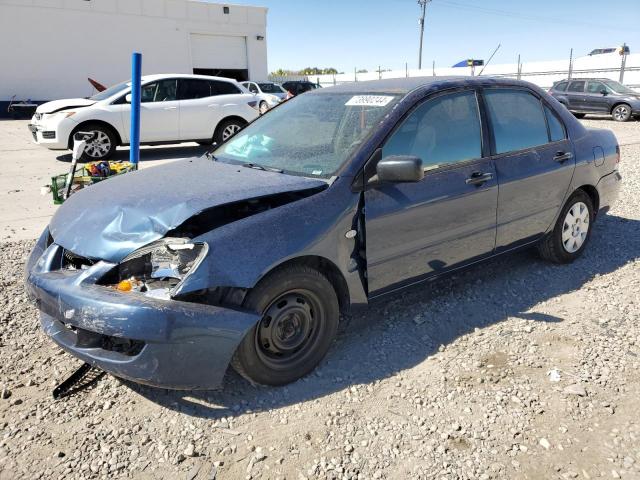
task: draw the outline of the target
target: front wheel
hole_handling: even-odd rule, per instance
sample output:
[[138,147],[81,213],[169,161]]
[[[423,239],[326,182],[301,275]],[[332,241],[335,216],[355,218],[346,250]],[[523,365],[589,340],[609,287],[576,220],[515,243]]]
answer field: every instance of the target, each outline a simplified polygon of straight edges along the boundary
[[81,158],[84,161],[101,161],[110,158],[115,152],[117,145],[116,134],[109,128],[99,124],[88,124],[81,127],[78,131],[86,132],[94,134],[91,141],[87,142],[84,152]]
[[625,122],[629,120],[631,116],[631,107],[626,104],[620,104],[615,107],[612,111],[612,116],[613,120],[621,122]]
[[590,197],[583,190],[578,190],[568,200],[562,210],[553,230],[543,239],[538,247],[540,254],[545,259],[557,263],[571,263],[582,254],[590,238],[592,224],[595,217],[593,204]]
[[269,109],[269,107],[266,101],[261,101],[259,105],[259,111],[261,115],[264,115]]
[[231,363],[235,370],[250,381],[255,383],[274,386],[287,384],[301,378],[315,368],[327,352],[337,331],[339,319],[339,307],[336,293],[328,279],[319,271],[305,266],[297,265],[277,270],[263,279],[249,293],[244,303],[245,307],[262,313],[262,318],[244,338],[235,353]]

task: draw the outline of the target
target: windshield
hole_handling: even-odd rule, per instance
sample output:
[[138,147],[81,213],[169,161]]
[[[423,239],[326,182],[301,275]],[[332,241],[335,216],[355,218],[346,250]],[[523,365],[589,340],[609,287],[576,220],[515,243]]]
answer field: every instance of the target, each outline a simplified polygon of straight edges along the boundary
[[625,86],[618,82],[614,81],[606,81],[605,84],[615,92],[617,93],[624,94],[632,94],[636,95],[639,93]]
[[286,91],[279,85],[272,83],[260,83],[258,84],[262,92],[267,93],[286,93]]
[[98,93],[89,99],[99,101],[107,99],[116,94],[130,87],[130,81],[126,81],[121,83],[120,83],[110,87],[103,91]]
[[398,97],[391,95],[316,94],[300,96],[283,104],[254,122],[212,153],[218,160],[283,170],[287,172],[327,178],[333,175],[394,105]]

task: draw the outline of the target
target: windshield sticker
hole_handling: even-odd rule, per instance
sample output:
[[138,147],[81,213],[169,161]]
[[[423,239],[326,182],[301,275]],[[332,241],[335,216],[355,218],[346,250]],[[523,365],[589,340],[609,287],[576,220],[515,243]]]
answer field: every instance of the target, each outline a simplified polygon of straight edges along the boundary
[[345,106],[370,106],[381,107],[385,106],[393,100],[394,96],[374,95],[355,95],[345,103]]
[[320,175],[322,174],[322,170],[315,170],[311,172],[313,173],[311,174],[316,175]]

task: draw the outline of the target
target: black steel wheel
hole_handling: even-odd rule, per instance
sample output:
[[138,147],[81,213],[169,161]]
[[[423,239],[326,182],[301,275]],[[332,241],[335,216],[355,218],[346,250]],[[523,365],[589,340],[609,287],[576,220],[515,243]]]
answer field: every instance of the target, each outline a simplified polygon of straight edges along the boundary
[[294,381],[308,373],[317,365],[327,352],[336,333],[339,319],[339,308],[336,294],[331,284],[323,274],[309,267],[298,265],[278,270],[267,276],[249,293],[244,306],[263,313],[262,318],[258,323],[245,337],[236,351],[231,364],[237,372],[252,382],[267,385],[283,385]]

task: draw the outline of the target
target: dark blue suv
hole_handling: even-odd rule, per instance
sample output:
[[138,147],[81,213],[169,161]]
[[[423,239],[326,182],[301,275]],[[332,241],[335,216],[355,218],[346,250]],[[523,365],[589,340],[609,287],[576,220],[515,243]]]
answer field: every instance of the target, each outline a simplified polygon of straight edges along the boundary
[[566,80],[556,83],[548,92],[572,112],[578,118],[582,118],[586,114],[600,114],[611,115],[614,120],[622,122],[627,121],[633,116],[640,117],[640,93],[627,87],[616,81],[602,78],[582,78],[578,79]]

